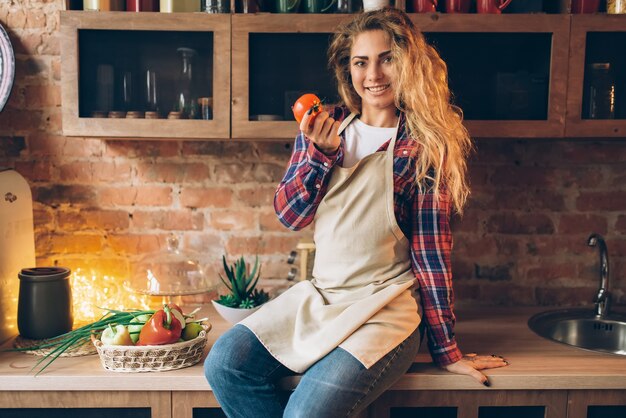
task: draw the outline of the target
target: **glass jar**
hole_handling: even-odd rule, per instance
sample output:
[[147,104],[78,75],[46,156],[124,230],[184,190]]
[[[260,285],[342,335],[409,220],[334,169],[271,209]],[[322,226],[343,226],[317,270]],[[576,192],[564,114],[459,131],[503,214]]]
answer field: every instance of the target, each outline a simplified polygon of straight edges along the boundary
[[589,75],[590,79],[589,86],[589,100],[588,115],[589,119],[614,119],[615,115],[615,81],[611,64],[609,63],[592,63],[589,67]]
[[196,119],[199,115],[197,99],[197,89],[195,85],[195,80],[193,66],[193,61],[197,53],[194,49],[182,47],[177,49],[181,59],[181,65],[176,82],[176,99],[173,111],[180,111],[182,117],[188,119]]

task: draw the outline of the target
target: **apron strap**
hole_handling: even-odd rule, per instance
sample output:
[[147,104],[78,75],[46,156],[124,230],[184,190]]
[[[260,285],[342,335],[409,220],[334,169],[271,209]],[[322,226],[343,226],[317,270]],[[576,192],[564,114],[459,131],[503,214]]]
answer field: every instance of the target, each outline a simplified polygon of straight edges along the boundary
[[340,125],[338,132],[338,135],[342,134],[342,133],[349,124],[358,114],[359,113],[352,112],[349,116],[344,119]]

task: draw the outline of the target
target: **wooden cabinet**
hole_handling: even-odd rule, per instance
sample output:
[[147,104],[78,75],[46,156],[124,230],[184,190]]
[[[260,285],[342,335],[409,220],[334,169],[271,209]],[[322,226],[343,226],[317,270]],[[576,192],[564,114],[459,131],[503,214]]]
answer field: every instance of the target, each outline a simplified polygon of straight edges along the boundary
[[[391,390],[386,392],[371,405],[358,418],[497,418],[623,418],[626,414],[626,390],[441,390],[423,391]],[[212,392],[204,391],[134,391],[117,392],[105,391],[86,391],[66,392],[37,391],[33,392],[0,392],[0,416],[8,418],[27,418],[44,415],[51,418],[106,417],[114,415],[120,418],[130,417],[173,418],[226,418]]]
[[[72,12],[61,12],[62,110],[63,134],[70,136],[122,137],[129,138],[229,138],[230,132],[230,15],[181,13]],[[213,103],[211,120],[191,119],[165,120],[169,111],[174,110],[178,88],[177,79],[182,62],[178,48],[187,48],[194,51],[193,74],[196,85],[193,92],[196,97],[211,97]],[[94,112],[149,110],[143,98],[146,94],[146,72],[151,69],[156,73],[159,119],[94,117]],[[128,95],[131,90],[132,105],[128,105],[119,97]],[[128,74],[131,81],[123,77]]]
[[571,391],[568,400],[568,418],[621,418],[626,416],[626,390],[580,390],[578,391]]
[[492,417],[557,418],[565,418],[567,407],[567,391],[489,391],[422,391],[418,392],[404,391],[388,391],[370,406],[370,416],[378,418],[406,418],[411,417],[440,418],[488,418]]
[[[626,42],[626,15],[573,15],[571,19],[571,34],[569,64],[566,131],[565,136],[570,137],[626,137],[626,56],[624,46]],[[590,67],[592,63],[608,63],[612,66],[615,79],[615,119],[589,119],[588,110],[590,103],[589,91],[590,85]]]
[[562,137],[564,133],[565,109],[569,39],[569,15],[541,14],[536,15],[430,14],[412,14],[412,19],[438,51],[448,66],[450,87],[455,101],[464,111],[465,124],[471,136],[485,138]]
[[[224,14],[88,12],[61,12],[63,129],[64,135],[135,138],[168,138],[258,140],[293,140],[298,126],[291,120],[290,106],[301,92],[316,91],[329,104],[338,100],[334,81],[327,67],[326,50],[331,34],[340,22],[351,19],[347,14]],[[436,14],[410,14],[411,18],[440,53],[448,65],[449,80],[455,103],[464,110],[466,127],[474,138],[531,138],[626,137],[626,60],[619,46],[626,41],[626,15],[515,14],[499,15]],[[97,72],[103,56],[115,56],[117,66],[124,69],[124,56],[138,69],[140,86],[147,67],[158,66],[164,70],[162,117],[171,109],[177,46],[189,46],[197,50],[200,58],[199,73],[204,83],[198,94],[213,97],[213,117],[209,120],[158,120],[93,118]],[[587,79],[586,64],[598,61],[613,61],[616,79],[616,114],[614,120],[591,120],[585,118]]]
[[311,16],[304,14],[249,15],[236,13],[232,18],[233,25],[232,30],[232,137],[238,139],[293,139],[299,130],[290,113],[290,106],[304,91],[315,92],[328,103],[337,100],[334,86],[327,68],[326,50],[330,35],[339,23],[351,18],[342,14]]

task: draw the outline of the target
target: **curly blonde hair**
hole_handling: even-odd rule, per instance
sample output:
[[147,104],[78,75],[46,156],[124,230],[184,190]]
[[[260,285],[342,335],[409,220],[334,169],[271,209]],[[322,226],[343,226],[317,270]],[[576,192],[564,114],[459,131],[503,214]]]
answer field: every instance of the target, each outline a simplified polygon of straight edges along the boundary
[[451,95],[448,85],[447,66],[434,48],[427,43],[422,33],[415,26],[406,13],[394,8],[386,8],[358,14],[353,20],[339,26],[332,39],[328,53],[330,69],[334,71],[341,98],[351,112],[361,113],[361,99],[353,87],[350,72],[350,56],[351,48],[357,36],[365,31],[382,30],[391,38],[392,61],[396,64],[395,106],[405,114],[408,134],[418,142],[421,150],[416,161],[416,182],[421,191],[433,190],[436,196],[445,188],[449,194],[457,212],[461,213],[470,191],[466,178],[467,167],[466,160],[472,148],[472,143],[468,133],[462,123],[462,111],[450,103]]

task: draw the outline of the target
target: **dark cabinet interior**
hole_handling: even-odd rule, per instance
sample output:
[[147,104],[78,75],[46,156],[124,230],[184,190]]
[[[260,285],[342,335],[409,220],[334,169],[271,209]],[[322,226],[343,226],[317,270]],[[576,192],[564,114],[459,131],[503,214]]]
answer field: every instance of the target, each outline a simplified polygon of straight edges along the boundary
[[109,418],[113,416],[117,418],[151,418],[151,408],[21,408],[17,409],[13,408],[0,408],[0,417],[5,418],[31,418],[35,417],[56,418]]
[[611,80],[600,80],[600,84],[608,86],[612,80],[614,89],[612,96],[614,103],[614,119],[626,119],[626,32],[588,32],[586,40],[585,69],[584,76],[583,98],[582,119],[591,119],[592,98],[593,70],[593,64],[609,64],[610,76]]
[[426,33],[427,40],[436,48],[448,67],[449,83],[454,103],[462,108],[466,120],[547,120],[552,37],[551,33],[465,33],[461,32],[449,33]]
[[300,95],[309,92],[315,93],[326,103],[335,103],[339,100],[335,83],[331,73],[326,67],[327,53],[330,37],[330,33],[250,33],[249,44],[250,53],[249,62],[249,95],[250,99],[249,120],[259,120],[259,115],[269,115],[274,120],[293,120],[291,106]]
[[604,406],[594,406],[596,405],[587,407],[587,418],[622,418],[626,416],[626,406],[610,405]]
[[390,418],[413,418],[417,417],[424,418],[457,418],[457,407],[392,407],[390,410]]
[[78,33],[79,55],[79,117],[92,117],[95,111],[157,111],[162,119],[171,111],[177,110],[177,94],[181,87],[179,79],[183,64],[183,51],[189,54],[188,62],[192,70],[192,89],[196,100],[201,97],[213,97],[213,49],[214,37],[212,32],[170,32],[150,30],[102,30],[80,29]]
[[193,408],[192,414],[192,418],[226,418],[225,413],[219,408]]
[[478,418],[500,418],[504,417],[509,418],[544,418],[546,415],[546,408],[543,406],[492,406],[484,407],[479,407]]

